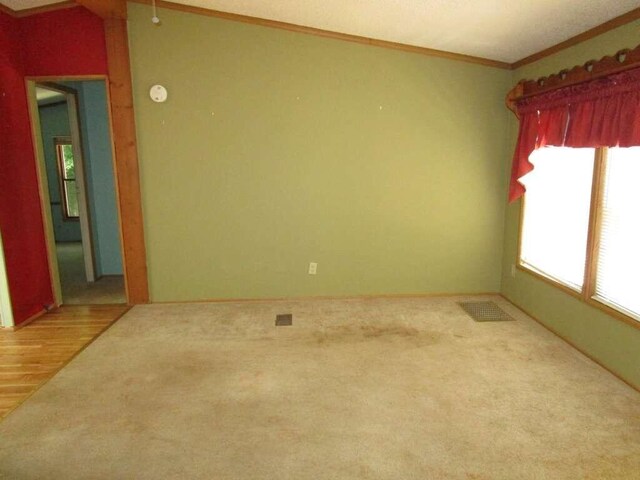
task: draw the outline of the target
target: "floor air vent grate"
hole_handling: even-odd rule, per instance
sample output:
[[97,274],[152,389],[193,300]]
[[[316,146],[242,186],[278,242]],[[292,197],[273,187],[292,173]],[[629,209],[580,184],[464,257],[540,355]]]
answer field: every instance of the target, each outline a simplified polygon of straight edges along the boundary
[[291,326],[292,324],[292,314],[277,314],[276,317],[275,325],[278,326]]
[[493,302],[489,301],[485,301],[481,302],[459,302],[459,304],[472,319],[478,322],[507,321],[511,321],[515,320]]

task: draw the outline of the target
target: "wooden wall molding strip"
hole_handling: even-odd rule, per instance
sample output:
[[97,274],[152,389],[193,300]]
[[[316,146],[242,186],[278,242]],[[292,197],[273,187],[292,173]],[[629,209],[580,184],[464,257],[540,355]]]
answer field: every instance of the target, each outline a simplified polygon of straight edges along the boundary
[[110,17],[104,20],[109,78],[109,90],[115,159],[116,186],[118,193],[123,249],[123,260],[126,286],[129,304],[148,303],[149,299],[145,244],[135,124],[126,19]]
[[624,25],[640,18],[640,7],[612,19],[584,32],[548,48],[517,61],[511,64],[511,69],[517,69],[523,66],[534,62],[585,41]]
[[516,104],[519,100],[561,88],[575,85],[625,71],[631,69],[640,67],[640,45],[632,49],[622,49],[613,55],[605,56],[598,60],[591,60],[570,69],[565,69],[559,72],[533,80],[521,80],[506,94],[505,105],[517,116]]
[[501,296],[500,292],[467,292],[459,293],[436,292],[432,293],[413,293],[391,294],[373,294],[351,295],[329,295],[307,296],[279,297],[247,298],[215,298],[192,300],[160,301],[152,303],[157,304],[198,304],[221,303],[248,303],[271,302],[321,301],[328,300],[366,300],[389,299],[400,299],[427,298],[444,297],[448,298],[455,297],[488,296]]
[[[504,69],[511,69],[510,63],[479,57],[416,46],[337,32],[256,17],[219,11],[205,8],[180,4],[169,1],[159,0],[156,2],[158,7],[189,13],[219,18],[227,20],[296,32],[379,47],[397,50],[477,64]],[[152,0],[129,0],[138,3],[150,5]]]

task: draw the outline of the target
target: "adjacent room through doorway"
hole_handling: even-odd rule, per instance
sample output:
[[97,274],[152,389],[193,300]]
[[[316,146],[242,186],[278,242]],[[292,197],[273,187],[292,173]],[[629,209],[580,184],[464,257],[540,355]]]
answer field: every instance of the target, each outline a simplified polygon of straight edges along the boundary
[[45,215],[50,215],[53,237],[50,241],[50,255],[55,257],[63,304],[101,304],[126,303],[115,186],[106,88],[103,80],[37,83],[35,90],[37,102],[39,130],[46,176],[49,210]]

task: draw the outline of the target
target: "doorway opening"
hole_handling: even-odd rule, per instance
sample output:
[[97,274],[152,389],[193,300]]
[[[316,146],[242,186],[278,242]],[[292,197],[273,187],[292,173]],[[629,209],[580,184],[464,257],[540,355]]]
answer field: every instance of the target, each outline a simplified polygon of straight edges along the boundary
[[120,224],[115,180],[108,93],[104,79],[79,80],[47,79],[47,81],[27,81],[33,134],[37,158],[43,216],[45,227],[50,270],[56,304],[115,304],[127,302],[123,270]]

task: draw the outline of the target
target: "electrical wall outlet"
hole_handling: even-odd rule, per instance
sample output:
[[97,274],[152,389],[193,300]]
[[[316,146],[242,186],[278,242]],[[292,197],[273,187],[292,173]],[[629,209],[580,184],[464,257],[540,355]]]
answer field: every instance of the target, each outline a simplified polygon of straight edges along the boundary
[[318,264],[314,262],[311,262],[309,263],[308,274],[312,275],[316,275],[317,271],[317,266]]
[[511,266],[511,277],[514,277],[515,279],[516,273],[516,266],[517,265],[513,264]]

